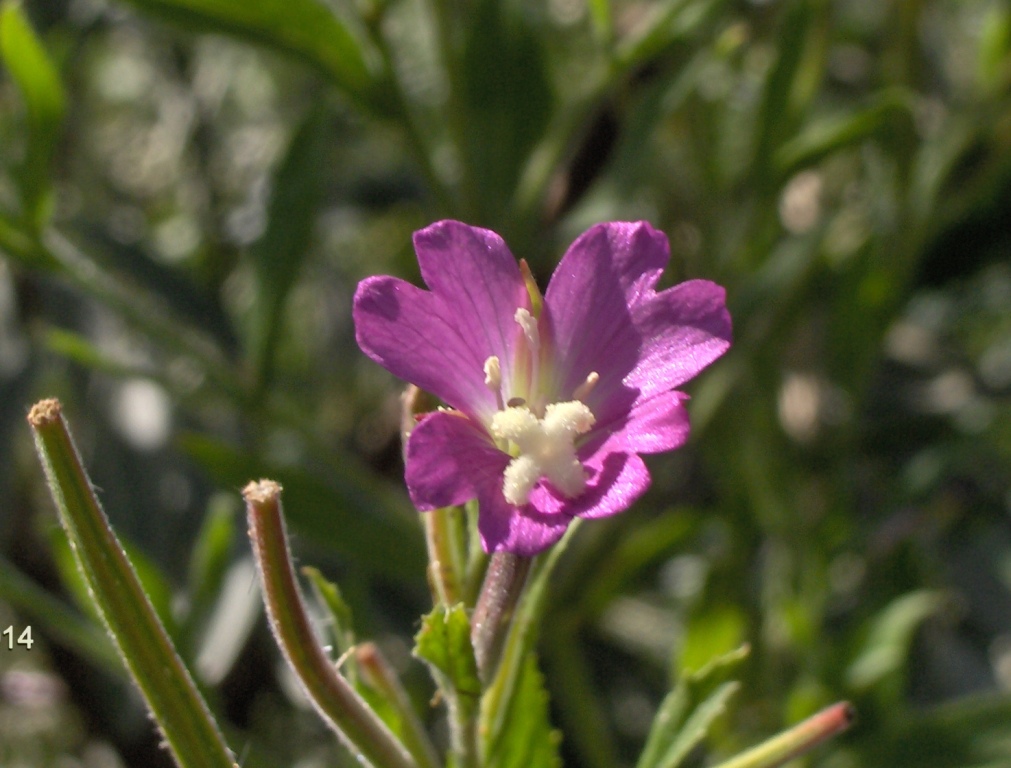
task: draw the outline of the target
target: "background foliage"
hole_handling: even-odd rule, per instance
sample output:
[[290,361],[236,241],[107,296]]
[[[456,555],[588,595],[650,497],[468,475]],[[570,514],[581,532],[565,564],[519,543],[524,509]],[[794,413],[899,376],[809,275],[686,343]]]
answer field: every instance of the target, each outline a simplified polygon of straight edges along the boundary
[[893,2],[512,0],[131,0],[7,0],[0,25],[0,627],[32,625],[36,646],[0,651],[0,761],[5,765],[161,766],[167,761],[82,596],[31,450],[23,415],[31,401],[54,394],[63,399],[106,507],[178,646],[196,668],[246,765],[343,765],[344,755],[293,692],[260,616],[236,489],[265,474],[281,480],[299,557],[339,583],[362,635],[374,636],[411,679],[421,712],[431,693],[406,644],[427,604],[421,531],[401,485],[396,382],[356,351],[349,298],[361,277],[388,272],[417,280],[409,233],[441,217],[495,228],[542,278],[575,235],[597,220],[646,218],[670,234],[673,256],[667,282],[703,275],[727,286],[737,344],[691,387],[694,430],[689,448],[650,460],[655,482],[645,502],[618,518],[583,527],[556,576],[540,650],[567,764],[600,768],[631,763],[672,677],[746,641],[753,647],[720,744],[738,749],[840,697],[858,704],[860,727],[810,765],[998,766],[1011,760],[1011,105],[1011,10],[995,0]]

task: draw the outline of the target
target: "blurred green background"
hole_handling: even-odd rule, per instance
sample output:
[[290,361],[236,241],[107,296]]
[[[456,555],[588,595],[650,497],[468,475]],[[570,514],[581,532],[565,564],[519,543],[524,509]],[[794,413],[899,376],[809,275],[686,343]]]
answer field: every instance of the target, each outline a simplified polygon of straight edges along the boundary
[[742,688],[711,749],[725,756],[841,697],[855,701],[861,717],[855,731],[804,760],[808,766],[1009,766],[1011,754],[1011,12],[1005,2],[495,0],[6,0],[0,26],[0,629],[32,627],[33,648],[0,643],[0,766],[167,766],[150,724],[82,595],[23,418],[35,399],[60,396],[111,521],[125,540],[175,641],[196,670],[245,765],[333,766],[350,762],[294,692],[262,619],[236,492],[251,477],[281,480],[297,557],[338,582],[355,611],[358,635],[376,638],[405,674],[437,733],[441,726],[422,667],[409,657],[409,639],[428,604],[421,530],[403,489],[398,440],[398,383],[355,348],[349,299],[359,279],[383,272],[418,281],[410,232],[446,216],[496,229],[544,281],[572,238],[597,221],[646,218],[669,234],[673,256],[664,284],[704,276],[726,285],[737,338],[731,352],[689,386],[694,432],[686,449],[648,460],[655,480],[646,500],[617,518],[584,526],[556,576],[540,650],[567,765],[600,768],[632,764],[671,677],[748,641]]

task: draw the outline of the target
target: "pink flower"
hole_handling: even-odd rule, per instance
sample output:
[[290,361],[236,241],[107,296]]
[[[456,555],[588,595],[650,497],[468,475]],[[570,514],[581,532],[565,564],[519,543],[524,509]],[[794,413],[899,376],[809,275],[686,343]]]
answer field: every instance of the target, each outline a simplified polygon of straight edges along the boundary
[[542,299],[498,234],[454,221],[440,221],[414,234],[414,244],[427,291],[390,276],[377,276],[361,281],[353,301],[357,340],[364,353],[391,372],[442,399],[448,407],[424,416],[410,435],[406,449],[406,484],[413,503],[423,511],[479,499],[479,527],[485,551],[509,551],[529,557],[556,542],[574,517],[599,518],[627,509],[649,486],[650,474],[639,455],[679,448],[688,437],[687,395],[676,390],[727,350],[732,340],[724,288],[706,280],[693,280],[656,293],[654,287],[670,257],[666,237],[646,223],[606,223],[592,227],[571,245],[555,272]]

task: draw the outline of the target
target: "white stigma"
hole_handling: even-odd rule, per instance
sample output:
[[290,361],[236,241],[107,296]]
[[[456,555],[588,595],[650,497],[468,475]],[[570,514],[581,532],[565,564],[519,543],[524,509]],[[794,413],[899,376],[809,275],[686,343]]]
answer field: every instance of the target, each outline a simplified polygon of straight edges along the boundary
[[525,406],[510,407],[495,414],[489,427],[495,439],[512,441],[519,450],[519,454],[509,464],[504,472],[503,495],[510,504],[520,506],[525,505],[535,484],[543,477],[568,498],[576,498],[586,487],[586,475],[577,457],[574,442],[577,436],[588,432],[596,421],[594,415],[584,403],[577,400],[547,405],[543,419],[539,419]]
[[498,392],[501,387],[501,370],[500,361],[497,356],[490,356],[485,362],[483,368],[485,375],[485,385],[494,392]]
[[514,315],[514,319],[520,326],[531,352],[536,353],[540,347],[540,342],[537,318],[532,315],[526,308],[518,308]]
[[494,355],[487,358],[484,364],[483,369],[485,376],[484,382],[487,388],[495,394],[497,406],[500,410],[503,408],[502,391],[501,389],[502,383],[500,359]]

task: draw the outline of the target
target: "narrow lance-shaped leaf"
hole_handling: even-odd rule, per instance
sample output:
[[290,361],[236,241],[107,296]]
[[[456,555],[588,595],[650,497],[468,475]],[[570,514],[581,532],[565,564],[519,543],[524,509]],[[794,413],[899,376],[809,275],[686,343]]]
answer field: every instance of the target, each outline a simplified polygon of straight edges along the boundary
[[57,70],[29,23],[19,3],[9,0],[0,8],[0,56],[25,102],[28,119],[28,141],[25,158],[19,174],[25,223],[33,230],[38,230],[47,215],[50,186],[50,163],[66,109],[66,100]]
[[257,384],[262,388],[267,388],[272,373],[274,354],[282,323],[285,301],[300,272],[311,243],[313,228],[322,194],[325,179],[323,158],[329,134],[329,114],[325,108],[319,107],[312,110],[292,137],[287,153],[274,178],[268,212],[267,229],[263,236],[252,248],[250,253],[257,278],[256,292],[257,298],[251,342]]
[[664,700],[655,718],[636,768],[675,768],[704,740],[715,721],[724,712],[729,701],[738,688],[738,683],[726,679],[748,655],[748,647],[743,647],[735,651],[715,659],[703,668],[682,678]]
[[59,515],[93,599],[126,665],[138,686],[176,762],[183,768],[234,768],[234,760],[205,703],[166,634],[131,565],[105,517],[62,416],[59,401],[43,400],[31,409],[28,418]]
[[388,107],[382,91],[383,75],[379,57],[372,52],[363,35],[356,34],[352,27],[320,0],[244,0],[129,0],[139,8],[201,31],[219,32],[265,44],[276,49],[293,54],[315,66],[357,103],[373,112],[385,112]]

